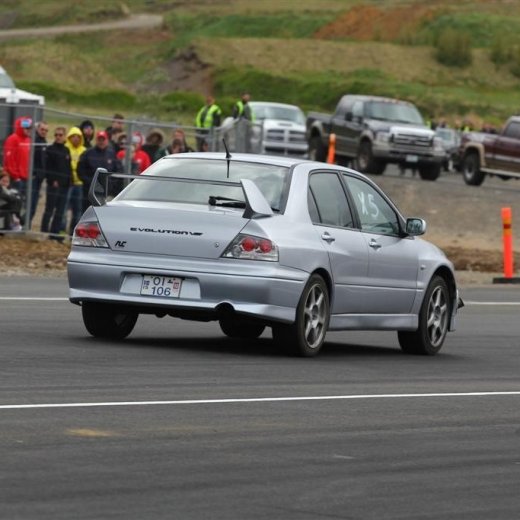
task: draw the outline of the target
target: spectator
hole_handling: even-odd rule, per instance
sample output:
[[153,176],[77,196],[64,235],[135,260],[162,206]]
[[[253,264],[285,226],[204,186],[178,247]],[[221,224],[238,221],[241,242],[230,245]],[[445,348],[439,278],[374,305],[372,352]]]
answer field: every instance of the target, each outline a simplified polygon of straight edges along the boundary
[[159,150],[155,158],[157,160],[167,155],[178,153],[193,152],[193,149],[187,144],[186,140],[185,133],[182,129],[179,128],[174,130],[171,144]]
[[84,146],[88,149],[92,147],[92,141],[94,137],[95,129],[93,122],[90,120],[83,120],[79,126],[80,129],[83,135],[83,142]]
[[18,191],[10,186],[11,182],[10,176],[6,172],[0,171],[0,229],[4,229],[14,231],[20,231],[22,228],[23,219],[21,213],[23,208],[22,199]]
[[147,135],[145,142],[146,143],[142,145],[141,149],[148,154],[149,158],[152,163],[156,160],[155,158],[157,154],[161,147],[164,140],[164,136],[160,129],[152,129]]
[[245,119],[249,121],[254,121],[254,115],[249,104],[250,99],[250,95],[248,92],[244,92],[241,97],[240,101],[237,101],[233,107],[232,117],[236,120],[241,119]]
[[212,128],[220,127],[222,112],[220,108],[215,102],[215,98],[209,95],[206,99],[206,103],[198,112],[195,122],[197,129],[197,147],[198,151],[202,151],[204,141],[208,142],[208,135]]
[[15,129],[13,133],[8,136],[4,143],[3,169],[10,175],[12,187],[17,190],[23,198],[25,197],[28,174],[30,156],[31,140],[32,119],[28,117],[20,117],[15,120]]
[[36,124],[36,131],[33,154],[33,169],[32,192],[30,216],[30,223],[34,217],[39,200],[42,182],[45,177],[45,161],[47,142],[48,125],[46,121],[41,121]]
[[112,141],[114,137],[113,134],[124,131],[124,116],[116,112],[113,117],[111,125],[104,130],[108,134],[108,138]]
[[88,194],[93,178],[97,168],[105,168],[110,172],[117,172],[122,173],[123,169],[113,150],[109,145],[108,134],[104,131],[97,131],[95,146],[89,149],[82,154],[79,160],[77,171],[79,177],[83,183],[83,211],[89,207]]
[[112,131],[110,140],[109,144],[113,149],[115,154],[119,153],[120,151],[124,149],[127,143],[127,134],[122,131],[124,130],[115,127]]
[[46,180],[47,184],[45,209],[41,225],[41,231],[46,233],[51,232],[50,239],[57,239],[62,227],[62,222],[69,188],[71,181],[72,172],[71,163],[71,155],[69,149],[65,146],[66,140],[66,128],[60,126],[55,129],[54,136],[55,138],[54,143],[47,147],[46,158]]
[[[129,147],[132,152],[132,174],[140,174],[151,165],[151,161],[147,153],[142,150],[141,148],[143,141],[143,137],[141,133],[135,132],[132,137],[132,145]],[[117,154],[117,158],[123,163],[126,155],[126,149],[121,149]]]
[[[69,229],[69,235],[72,236],[75,227],[81,216],[83,208],[83,183],[78,175],[77,169],[80,157],[87,150],[84,144],[83,135],[79,127],[73,127],[68,131],[66,144],[71,156],[71,185],[69,189],[65,211],[65,217],[68,210],[71,209],[71,217]],[[66,230],[66,223],[62,223],[62,229]]]

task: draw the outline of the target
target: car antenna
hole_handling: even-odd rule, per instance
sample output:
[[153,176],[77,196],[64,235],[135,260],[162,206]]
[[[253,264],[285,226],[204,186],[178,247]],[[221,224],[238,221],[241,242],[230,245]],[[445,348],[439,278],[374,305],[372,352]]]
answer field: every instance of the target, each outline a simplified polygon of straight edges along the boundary
[[223,139],[223,144],[226,151],[227,169],[227,177],[229,180],[229,175],[230,161],[232,157],[227,146],[227,144],[224,138]]

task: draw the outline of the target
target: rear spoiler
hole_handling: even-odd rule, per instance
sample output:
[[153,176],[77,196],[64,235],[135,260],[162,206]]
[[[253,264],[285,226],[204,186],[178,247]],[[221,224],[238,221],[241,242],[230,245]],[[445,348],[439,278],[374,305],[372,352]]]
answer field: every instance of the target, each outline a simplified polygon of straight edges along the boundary
[[242,217],[252,219],[274,216],[274,212],[263,194],[254,182],[249,179],[242,179],[238,182],[213,180],[192,179],[177,177],[176,178],[143,174],[138,175],[110,172],[104,168],[98,168],[95,172],[92,182],[89,189],[88,198],[92,205],[98,207],[106,204],[108,194],[109,180],[113,178],[133,180],[147,180],[171,182],[180,182],[198,184],[207,184],[221,186],[225,186],[240,187],[244,194],[246,208]]

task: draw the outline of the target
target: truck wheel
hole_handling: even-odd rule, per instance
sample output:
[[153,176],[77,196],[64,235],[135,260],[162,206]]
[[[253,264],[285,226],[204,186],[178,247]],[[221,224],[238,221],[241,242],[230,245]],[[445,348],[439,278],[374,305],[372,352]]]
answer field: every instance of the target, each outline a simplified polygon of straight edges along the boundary
[[374,158],[372,151],[372,145],[367,139],[361,142],[358,152],[357,161],[357,166],[360,172],[365,174],[369,174],[382,175],[387,165],[383,162]]
[[419,167],[419,174],[422,180],[434,181],[440,176],[441,170],[441,166],[438,164],[426,164],[428,165],[423,165]]
[[480,159],[478,153],[473,151],[469,151],[463,158],[462,171],[463,177],[466,184],[471,185],[478,186],[482,184],[486,175],[480,169]]
[[314,161],[325,162],[326,158],[326,152],[325,147],[322,142],[320,135],[315,135],[311,137],[309,144],[309,159]]

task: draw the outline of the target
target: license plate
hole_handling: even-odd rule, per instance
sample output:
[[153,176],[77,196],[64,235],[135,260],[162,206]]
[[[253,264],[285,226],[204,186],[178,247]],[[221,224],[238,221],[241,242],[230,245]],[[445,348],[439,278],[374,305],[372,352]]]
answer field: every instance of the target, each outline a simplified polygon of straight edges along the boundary
[[406,162],[410,163],[414,163],[418,162],[418,156],[416,155],[406,155]]
[[145,295],[161,297],[169,297],[178,298],[179,296],[182,283],[182,279],[173,277],[152,275],[143,275],[142,284],[140,294]]

